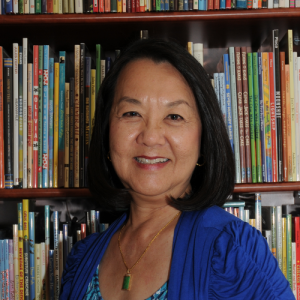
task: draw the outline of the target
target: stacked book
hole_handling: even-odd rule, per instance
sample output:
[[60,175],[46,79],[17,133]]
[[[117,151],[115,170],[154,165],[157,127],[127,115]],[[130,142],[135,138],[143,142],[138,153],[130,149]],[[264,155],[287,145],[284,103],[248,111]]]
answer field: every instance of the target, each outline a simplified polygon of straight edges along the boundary
[[[29,200],[24,199],[22,203],[18,203],[18,224],[12,225],[13,231],[13,239],[8,239],[0,240],[0,291],[1,299],[59,299],[61,279],[63,270],[67,257],[73,246],[73,243],[85,238],[87,235],[98,232],[102,232],[108,228],[108,224],[104,224],[100,223],[100,212],[93,210],[85,213],[87,217],[86,222],[81,224],[77,223],[75,229],[69,224],[60,224],[58,211],[52,211],[53,227],[53,235],[50,235],[50,219],[50,207],[46,205],[44,209],[44,232],[42,235],[38,234],[38,223],[35,227],[36,219],[34,212],[30,212],[29,205]],[[50,245],[54,247],[50,251]]]
[[[235,159],[236,169],[236,183],[251,183],[300,181],[300,132],[299,113],[300,91],[300,60],[297,56],[298,46],[293,44],[293,31],[289,30],[279,42],[279,30],[273,30],[272,37],[268,38],[255,53],[250,47],[229,47],[221,57],[217,67],[217,72],[211,74],[214,87],[227,129]],[[204,68],[207,68],[206,64],[204,56]]]
[[291,8],[300,7],[300,0],[224,0],[152,0],[1,0],[0,14],[47,14],[88,13],[104,13],[111,12],[126,13],[173,11],[197,11],[238,9]]

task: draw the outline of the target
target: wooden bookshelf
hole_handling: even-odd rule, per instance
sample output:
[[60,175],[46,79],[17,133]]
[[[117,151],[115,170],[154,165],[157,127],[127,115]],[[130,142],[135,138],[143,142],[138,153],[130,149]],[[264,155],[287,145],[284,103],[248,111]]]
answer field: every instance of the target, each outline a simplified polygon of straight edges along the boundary
[[[0,189],[0,198],[22,198],[53,198],[59,200],[62,198],[72,198],[76,197],[81,198],[88,198],[92,196],[87,188],[62,188],[58,189],[52,188],[46,189]],[[252,184],[237,184],[234,189],[234,193],[243,193],[266,192],[294,191],[300,191],[300,182],[289,182],[287,183],[274,183]]]

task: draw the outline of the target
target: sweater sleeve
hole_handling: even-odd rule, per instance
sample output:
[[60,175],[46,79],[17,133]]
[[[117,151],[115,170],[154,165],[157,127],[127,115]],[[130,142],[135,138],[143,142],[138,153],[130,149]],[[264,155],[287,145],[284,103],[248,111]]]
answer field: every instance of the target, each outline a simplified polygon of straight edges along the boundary
[[216,239],[214,245],[212,260],[209,291],[210,299],[241,299],[288,300],[294,300],[295,298],[291,290],[288,282],[279,268],[277,261],[272,254],[265,239],[261,233],[247,223],[240,221],[233,221],[227,224]]
[[73,285],[74,278],[79,265],[86,252],[87,249],[92,241],[96,238],[96,234],[93,234],[78,242],[72,247],[72,249],[67,258],[67,260],[63,273],[62,277],[60,295],[60,299],[64,300],[69,299],[70,293],[72,289]]

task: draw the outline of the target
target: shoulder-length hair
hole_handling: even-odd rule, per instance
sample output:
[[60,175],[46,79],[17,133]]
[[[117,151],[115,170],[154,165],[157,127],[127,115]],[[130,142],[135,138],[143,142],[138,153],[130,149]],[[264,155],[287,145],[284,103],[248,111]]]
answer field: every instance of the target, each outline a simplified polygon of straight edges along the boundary
[[112,209],[124,208],[128,207],[132,198],[128,190],[124,188],[108,158],[109,148],[109,119],[119,75],[123,68],[130,62],[141,59],[149,59],[156,63],[169,63],[180,72],[193,92],[202,124],[201,151],[205,163],[202,167],[195,166],[191,180],[192,192],[182,198],[175,199],[170,196],[170,205],[182,211],[197,210],[214,205],[222,205],[234,188],[235,168],[233,154],[222,115],[217,98],[209,78],[201,64],[181,46],[173,42],[154,39],[138,40],[125,49],[117,59],[103,81],[97,99],[94,126],[90,145],[88,165],[88,182],[90,191],[97,201],[101,208]]

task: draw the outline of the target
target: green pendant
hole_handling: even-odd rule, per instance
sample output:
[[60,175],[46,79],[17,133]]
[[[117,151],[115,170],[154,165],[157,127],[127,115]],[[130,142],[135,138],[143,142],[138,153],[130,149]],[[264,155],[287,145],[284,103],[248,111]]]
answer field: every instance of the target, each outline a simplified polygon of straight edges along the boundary
[[128,273],[124,276],[122,288],[124,290],[130,291],[131,287],[131,275],[132,274]]

